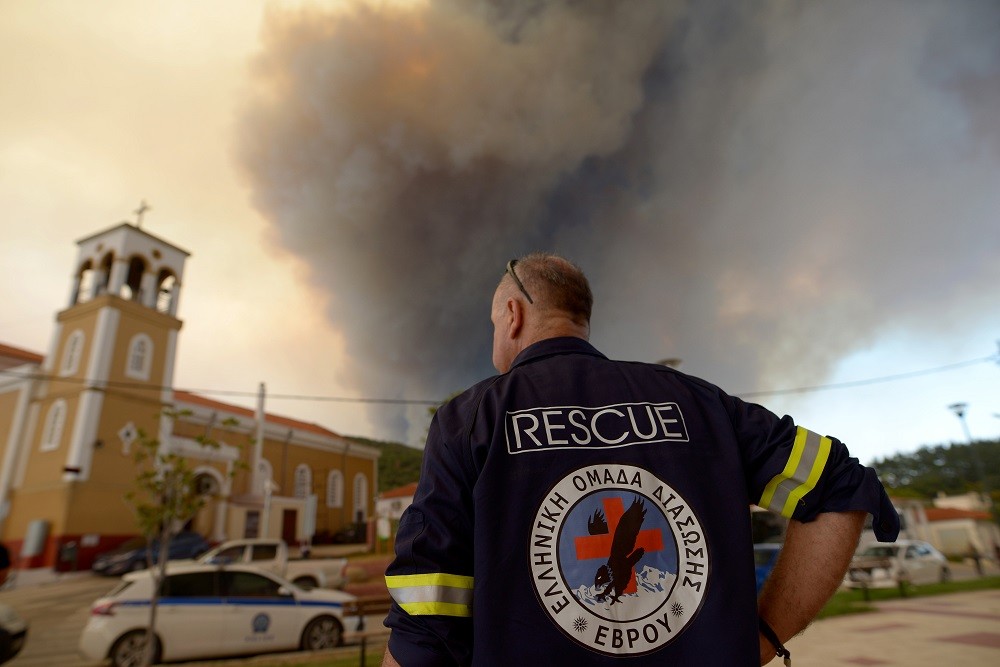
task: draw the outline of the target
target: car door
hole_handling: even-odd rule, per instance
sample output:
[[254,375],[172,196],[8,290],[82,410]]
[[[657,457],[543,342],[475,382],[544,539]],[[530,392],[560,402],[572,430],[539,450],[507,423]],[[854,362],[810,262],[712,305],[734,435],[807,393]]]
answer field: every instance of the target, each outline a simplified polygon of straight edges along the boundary
[[220,649],[224,641],[225,625],[227,618],[220,592],[220,584],[217,571],[212,570],[168,575],[162,587],[156,626],[162,641],[163,658],[167,660],[214,656],[224,654]]
[[916,560],[918,563],[919,572],[918,579],[918,583],[933,583],[939,581],[940,571],[940,563],[935,557],[931,549],[925,544],[915,544]]
[[244,570],[226,570],[222,572],[226,609],[226,644],[241,653],[298,648],[301,632],[300,609],[290,592],[282,588],[281,583],[262,573]]
[[927,564],[921,557],[919,546],[912,544],[906,547],[903,560],[903,568],[907,572],[909,583],[918,584],[926,583],[927,579]]

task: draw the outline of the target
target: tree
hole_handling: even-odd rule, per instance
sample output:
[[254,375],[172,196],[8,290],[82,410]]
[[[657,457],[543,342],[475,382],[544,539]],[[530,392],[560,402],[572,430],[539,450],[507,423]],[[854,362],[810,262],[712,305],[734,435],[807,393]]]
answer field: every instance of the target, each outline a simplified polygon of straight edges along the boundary
[[[155,631],[157,608],[161,585],[165,578],[170,542],[184,524],[195,516],[213,496],[198,486],[196,473],[189,459],[161,445],[160,441],[139,428],[133,457],[139,470],[134,489],[125,494],[125,499],[134,511],[139,527],[149,546],[147,553],[147,564],[151,573],[153,586],[143,665],[151,665],[155,651]],[[203,448],[218,449],[221,444],[210,436],[210,431],[194,438]],[[159,416],[171,420],[187,415],[191,412],[165,409]],[[226,419],[221,426],[229,428],[239,423],[234,419]],[[152,550],[154,544],[159,545],[155,566]],[[227,471],[230,479],[236,470],[235,466]],[[238,466],[245,466],[240,456]]]

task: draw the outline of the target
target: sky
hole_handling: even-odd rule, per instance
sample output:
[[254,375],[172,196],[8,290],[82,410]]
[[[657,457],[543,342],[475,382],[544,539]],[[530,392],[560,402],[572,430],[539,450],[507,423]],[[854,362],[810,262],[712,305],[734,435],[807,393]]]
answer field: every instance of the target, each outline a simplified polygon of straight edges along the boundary
[[[538,249],[564,253],[588,272],[595,293],[592,341],[612,359],[682,359],[679,368],[844,441],[862,461],[967,439],[949,404],[964,402],[973,439],[1000,437],[1000,59],[1000,5],[973,0],[810,3],[755,1],[589,3],[500,0],[126,1],[0,0],[0,266],[0,342],[45,353],[57,311],[67,305],[79,239],[134,218],[141,200],[150,204],[142,228],[190,252],[182,288],[175,386],[252,407],[259,382],[267,384],[267,409],[343,433],[420,444],[428,426],[427,406],[491,374],[489,302],[507,259]],[[409,406],[359,399],[414,400]]]

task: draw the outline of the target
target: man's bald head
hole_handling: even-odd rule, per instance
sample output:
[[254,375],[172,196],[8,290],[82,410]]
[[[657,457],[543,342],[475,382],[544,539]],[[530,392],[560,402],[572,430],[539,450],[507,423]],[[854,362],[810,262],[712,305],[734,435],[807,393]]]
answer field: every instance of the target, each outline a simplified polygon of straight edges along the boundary
[[593,299],[592,293],[586,277],[578,267],[568,260],[557,255],[545,253],[532,253],[515,261],[502,278],[494,296],[491,318],[494,328],[493,362],[500,372],[506,372],[516,355],[530,344],[549,338],[571,336],[588,339]]

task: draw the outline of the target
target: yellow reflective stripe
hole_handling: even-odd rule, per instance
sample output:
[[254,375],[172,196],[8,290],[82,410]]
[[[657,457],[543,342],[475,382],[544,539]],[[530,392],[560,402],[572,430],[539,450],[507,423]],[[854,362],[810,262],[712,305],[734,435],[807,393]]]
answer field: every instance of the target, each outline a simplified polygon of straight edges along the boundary
[[797,427],[796,435],[790,455],[783,470],[769,481],[765,488],[758,505],[786,517],[790,518],[801,498],[815,487],[828,459],[832,443],[830,439],[819,435],[801,427]]
[[384,576],[388,588],[398,588],[418,586],[442,586],[473,589],[473,577],[443,573],[431,573],[427,574],[398,575]]
[[413,615],[437,615],[459,617],[468,617],[472,616],[473,577],[443,573],[430,573],[409,575],[391,575],[385,577],[386,583],[393,600],[407,613]]
[[791,492],[781,512],[783,516],[791,517],[797,504],[802,497],[814,488],[827,462],[832,444],[832,441],[826,437],[820,437],[819,450],[811,468],[808,478]]
[[400,607],[410,615],[437,615],[461,617],[471,617],[472,613],[470,605],[440,602],[415,602],[401,604]]

